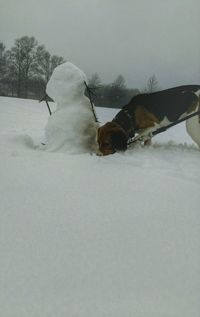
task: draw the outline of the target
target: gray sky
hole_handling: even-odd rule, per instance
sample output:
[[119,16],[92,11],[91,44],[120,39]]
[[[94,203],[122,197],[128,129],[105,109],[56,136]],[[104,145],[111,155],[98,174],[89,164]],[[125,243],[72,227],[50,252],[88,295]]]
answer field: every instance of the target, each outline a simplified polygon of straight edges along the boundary
[[120,73],[124,76],[129,87],[138,88],[143,88],[151,75],[155,74],[162,89],[183,84],[200,84],[200,0],[66,0],[0,0],[0,41],[3,41],[7,48],[13,45],[15,39],[25,35],[34,36],[40,44],[44,44],[50,53],[62,56],[82,69],[89,78],[93,72],[98,72],[103,82],[112,82]]

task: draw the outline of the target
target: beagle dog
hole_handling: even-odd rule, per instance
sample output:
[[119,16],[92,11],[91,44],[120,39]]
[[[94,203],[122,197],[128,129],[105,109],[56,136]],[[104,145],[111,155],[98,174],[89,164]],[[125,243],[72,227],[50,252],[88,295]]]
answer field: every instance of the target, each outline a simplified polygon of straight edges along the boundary
[[[105,124],[98,129],[97,138],[99,149],[99,155],[107,155],[115,153],[117,151],[125,151],[127,148],[127,142],[137,134],[137,138],[148,144],[150,140],[150,133],[157,130],[158,128],[167,126],[167,125],[187,116],[193,112],[197,111],[199,106],[200,85],[186,85],[163,90],[158,92],[141,94],[133,97],[128,104],[124,106],[120,112],[115,117],[112,121]],[[200,124],[199,126],[199,141],[200,143]],[[188,131],[192,138],[193,138],[190,132]]]

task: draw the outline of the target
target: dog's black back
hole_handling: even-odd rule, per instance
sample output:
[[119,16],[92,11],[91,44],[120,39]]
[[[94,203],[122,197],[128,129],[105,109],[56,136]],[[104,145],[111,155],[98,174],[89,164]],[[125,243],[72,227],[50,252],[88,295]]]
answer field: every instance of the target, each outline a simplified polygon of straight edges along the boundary
[[134,113],[135,107],[140,106],[144,107],[150,112],[154,114],[161,122],[166,116],[168,120],[172,122],[178,120],[182,114],[187,113],[189,109],[197,103],[198,99],[197,95],[194,93],[200,90],[200,85],[184,85],[186,86],[181,86],[161,91],[148,94],[140,94],[132,98],[128,105],[127,105],[122,109],[127,109],[130,114]]

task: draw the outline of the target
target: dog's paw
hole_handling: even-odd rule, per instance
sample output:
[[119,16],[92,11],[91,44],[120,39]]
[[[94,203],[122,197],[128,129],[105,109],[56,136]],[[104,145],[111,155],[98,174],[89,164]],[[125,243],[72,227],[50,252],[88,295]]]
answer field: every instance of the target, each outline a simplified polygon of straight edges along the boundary
[[104,154],[99,150],[97,150],[96,153],[97,156],[103,156]]

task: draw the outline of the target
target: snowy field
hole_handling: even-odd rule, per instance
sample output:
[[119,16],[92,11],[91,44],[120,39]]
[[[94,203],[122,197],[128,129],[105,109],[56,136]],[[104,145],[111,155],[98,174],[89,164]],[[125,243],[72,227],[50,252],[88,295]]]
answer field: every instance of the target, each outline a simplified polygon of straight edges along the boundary
[[[152,147],[135,147],[123,153],[103,157],[87,154],[70,155],[66,153],[46,152],[40,144],[45,140],[44,131],[48,118],[48,113],[45,103],[29,100],[0,97],[0,191],[1,195],[0,208],[0,316],[5,317],[200,317],[200,152],[187,135],[182,124],[154,138]],[[102,123],[112,118],[116,111],[101,108],[96,111]]]

